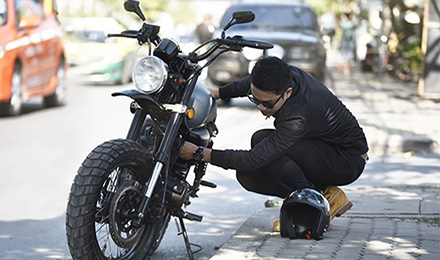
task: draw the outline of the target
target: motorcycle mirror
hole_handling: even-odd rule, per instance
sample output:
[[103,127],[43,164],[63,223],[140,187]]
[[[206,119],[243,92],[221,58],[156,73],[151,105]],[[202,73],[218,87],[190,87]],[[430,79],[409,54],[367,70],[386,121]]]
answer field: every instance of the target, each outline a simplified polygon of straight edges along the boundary
[[255,18],[255,14],[251,11],[243,11],[239,12],[234,12],[232,15],[232,17],[229,22],[225,25],[223,29],[222,38],[224,38],[224,32],[230,28],[232,26],[236,24],[240,24],[252,22]]
[[133,12],[139,16],[142,20],[143,21],[145,21],[146,20],[144,15],[143,15],[142,11],[140,7],[140,4],[138,0],[125,0],[124,3],[124,9],[128,12]]
[[255,17],[255,14],[251,11],[244,11],[242,12],[237,12],[233,13],[233,17],[236,21],[236,24],[247,23],[254,21]]

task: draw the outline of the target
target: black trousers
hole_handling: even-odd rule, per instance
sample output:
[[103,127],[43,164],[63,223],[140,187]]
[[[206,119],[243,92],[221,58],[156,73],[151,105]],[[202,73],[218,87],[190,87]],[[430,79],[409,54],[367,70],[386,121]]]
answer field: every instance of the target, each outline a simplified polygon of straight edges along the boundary
[[[365,166],[365,161],[360,155],[350,155],[340,148],[315,139],[304,139],[298,141],[289,149],[287,153],[271,163],[261,168],[251,171],[237,171],[236,175],[239,182],[246,190],[261,194],[283,198],[287,197],[291,192],[300,188],[314,188],[319,190],[323,190],[328,186],[337,186],[349,184],[355,181],[361,174]],[[252,137],[251,144],[253,147],[271,133],[274,129],[265,129],[257,131]]]

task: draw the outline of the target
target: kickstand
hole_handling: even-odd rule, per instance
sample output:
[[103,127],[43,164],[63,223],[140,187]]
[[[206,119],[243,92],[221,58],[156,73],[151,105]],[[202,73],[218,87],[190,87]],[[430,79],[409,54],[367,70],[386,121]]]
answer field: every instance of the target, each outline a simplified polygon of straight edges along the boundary
[[[183,235],[184,240],[188,255],[190,260],[194,260],[193,255],[194,254],[201,251],[202,249],[203,248],[199,245],[195,244],[189,242],[188,235],[186,231],[186,230],[183,219],[182,217],[178,217],[179,221],[179,224],[175,218],[177,228],[178,230],[178,235]],[[191,248],[191,246],[194,246],[198,248],[197,250],[193,252]]]

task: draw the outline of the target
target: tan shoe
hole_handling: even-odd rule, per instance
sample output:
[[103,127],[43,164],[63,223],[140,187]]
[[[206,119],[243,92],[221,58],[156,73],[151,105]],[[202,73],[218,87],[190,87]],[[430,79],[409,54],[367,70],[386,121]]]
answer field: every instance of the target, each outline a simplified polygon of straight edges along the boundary
[[325,196],[329,203],[330,207],[331,219],[335,217],[339,217],[347,211],[353,206],[352,202],[350,202],[348,198],[342,190],[336,186],[328,186],[325,190],[323,195]]
[[273,224],[273,232],[280,232],[280,220],[275,220]]

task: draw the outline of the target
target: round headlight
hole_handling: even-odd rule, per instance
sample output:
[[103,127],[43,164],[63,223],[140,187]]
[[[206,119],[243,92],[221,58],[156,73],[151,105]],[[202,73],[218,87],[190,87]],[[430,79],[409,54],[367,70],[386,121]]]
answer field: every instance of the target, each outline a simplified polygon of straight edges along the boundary
[[146,93],[149,94],[155,93],[161,90],[165,84],[168,74],[166,65],[163,61],[156,57],[152,56],[149,56],[142,59],[138,62],[134,68],[133,73],[133,80],[137,89]]

